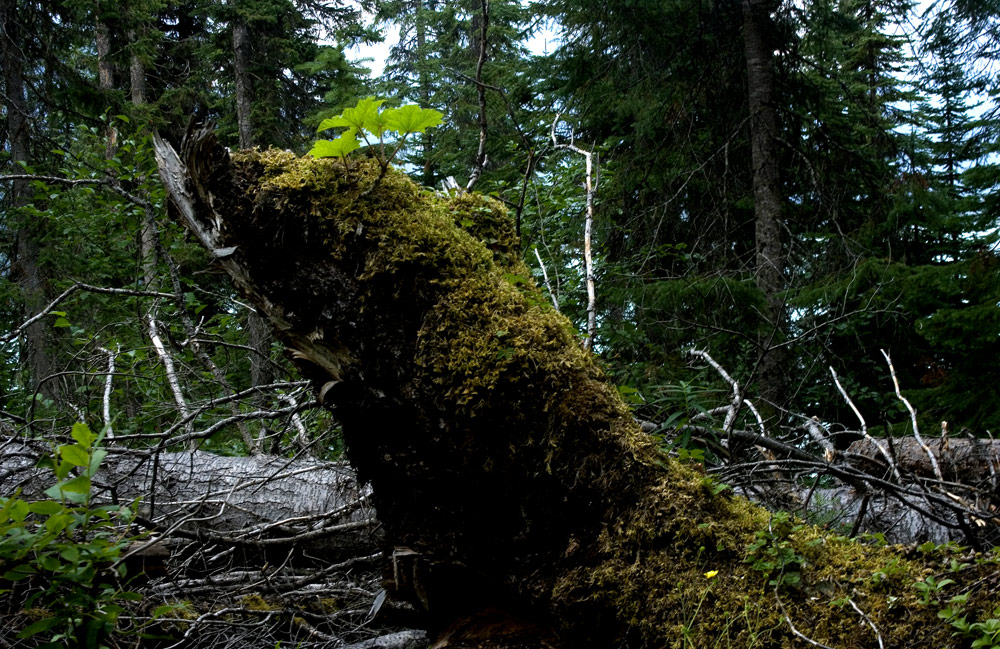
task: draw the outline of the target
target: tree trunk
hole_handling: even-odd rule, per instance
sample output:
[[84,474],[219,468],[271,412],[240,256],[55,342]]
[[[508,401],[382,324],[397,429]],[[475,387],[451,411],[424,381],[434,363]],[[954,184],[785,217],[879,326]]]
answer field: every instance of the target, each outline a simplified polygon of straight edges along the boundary
[[[606,381],[593,356],[580,348],[572,327],[531,284],[508,218],[500,205],[475,195],[435,196],[422,191],[400,173],[379,177],[375,162],[300,159],[278,151],[228,154],[209,133],[192,133],[178,155],[163,141],[156,142],[161,174],[185,224],[269,320],[323,401],[343,423],[349,456],[361,479],[371,483],[378,515],[394,558],[394,592],[420,603],[451,646],[610,647],[790,647],[801,636],[835,647],[938,647],[952,642],[952,629],[937,617],[937,608],[920,604],[913,584],[941,566],[940,556],[901,556],[893,550],[862,545],[770,515],[665,454],[653,438],[641,432],[614,386]],[[970,562],[939,595],[946,599],[992,570]],[[969,594],[970,619],[998,604],[994,586],[983,586]],[[830,605],[850,600],[863,614]],[[873,573],[888,570],[892,577],[873,580]]]
[[138,51],[138,45],[139,31],[135,29],[131,29],[128,33],[128,37],[131,44],[130,63],[129,69],[130,83],[130,98],[133,105],[138,106],[145,104],[146,100],[146,77],[145,68],[141,57]]
[[[253,85],[250,70],[250,37],[248,25],[243,17],[235,16],[233,22],[233,56],[237,93],[237,115],[240,147],[244,149],[252,148],[258,144],[254,137],[254,129],[251,112],[254,99]],[[271,384],[274,379],[274,372],[270,360],[270,352],[273,341],[269,324],[256,312],[250,310],[247,314],[247,329],[249,346],[254,350],[249,356],[251,385],[255,386]]]
[[759,383],[763,399],[769,406],[767,414],[773,415],[784,404],[787,390],[788,354],[781,345],[788,322],[782,293],[785,288],[785,256],[782,232],[782,195],[777,142],[778,118],[774,98],[775,88],[772,49],[768,32],[771,20],[769,15],[771,0],[743,0],[744,42],[746,59],[752,154],[754,206],[756,239],[756,284],[765,298],[767,307],[758,338],[759,352]]
[[[0,56],[3,70],[7,144],[13,173],[21,172],[20,165],[29,162],[29,147],[28,108],[22,56],[18,4],[16,0],[0,0]],[[16,234],[16,255],[12,268],[12,277],[21,289],[24,319],[30,319],[48,304],[44,279],[39,263],[38,230],[18,219]],[[47,399],[58,401],[61,395],[60,384],[53,380],[46,380],[57,371],[50,352],[52,344],[51,322],[43,319],[29,326],[25,332],[20,351],[20,360],[28,376],[29,388]],[[6,204],[15,209],[27,204],[29,186],[27,180],[16,180],[11,182]]]
[[[95,18],[96,16],[95,43],[97,56],[98,76],[99,88],[109,96],[114,89],[114,67],[110,59],[111,43],[111,31],[108,24],[101,15],[100,0],[95,0]],[[106,125],[106,157],[110,159],[115,155],[117,148],[118,131],[115,122],[109,121]]]
[[240,148],[248,149],[254,147],[252,115],[253,97],[253,86],[250,71],[250,64],[251,50],[249,29],[245,19],[235,12],[231,25],[232,33],[233,57],[234,74],[236,87],[236,102]]
[[[415,6],[416,58],[416,65],[421,105],[426,108],[431,106],[431,84],[429,71],[430,59],[427,50],[427,13],[433,10],[424,6],[425,0],[416,0]],[[423,158],[422,184],[426,187],[434,186],[434,166],[432,162],[433,146],[433,134],[431,129],[425,129],[421,136],[421,143]]]

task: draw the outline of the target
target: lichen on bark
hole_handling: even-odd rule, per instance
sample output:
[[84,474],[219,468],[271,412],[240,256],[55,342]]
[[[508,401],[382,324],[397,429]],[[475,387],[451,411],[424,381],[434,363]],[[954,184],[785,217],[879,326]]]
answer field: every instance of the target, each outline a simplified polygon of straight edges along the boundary
[[[920,604],[913,584],[946,569],[946,559],[863,545],[797,523],[776,532],[769,513],[728,493],[692,467],[679,465],[636,427],[628,408],[568,323],[539,293],[519,257],[518,243],[503,208],[491,199],[469,194],[441,195],[418,187],[401,173],[391,172],[379,181],[375,162],[306,159],[275,151],[234,154],[210,207],[220,222],[220,243],[237,251],[226,263],[242,269],[241,284],[271,321],[302,369],[343,423],[348,452],[362,479],[373,483],[376,506],[390,546],[411,548],[421,557],[419,600],[439,624],[478,609],[499,606],[554,628],[565,647],[774,647],[799,645],[791,626],[818,643],[836,647],[904,646],[941,647],[955,643],[936,606]],[[996,605],[995,588],[981,585],[996,564],[982,559],[952,576],[958,583],[940,594],[947,597],[970,586],[969,615],[982,616]],[[762,539],[792,553],[797,582],[773,586],[777,573],[748,561],[748,546]]]

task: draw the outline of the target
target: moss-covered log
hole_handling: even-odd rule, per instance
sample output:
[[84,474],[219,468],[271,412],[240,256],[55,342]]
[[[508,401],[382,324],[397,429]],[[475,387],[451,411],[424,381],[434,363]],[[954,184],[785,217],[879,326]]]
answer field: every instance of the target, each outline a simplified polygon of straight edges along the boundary
[[[191,227],[274,326],[319,395],[343,423],[349,455],[363,479],[371,481],[387,539],[398,555],[396,580],[442,625],[477,611],[505,611],[478,625],[467,622],[449,646],[461,646],[472,635],[489,636],[487,646],[646,647],[807,647],[804,637],[828,647],[943,647],[971,643],[937,615],[951,596],[967,592],[967,621],[988,618],[997,602],[994,560],[953,557],[947,548],[921,553],[859,544],[770,514],[727,492],[701,473],[670,460],[636,427],[628,409],[569,325],[537,291],[518,255],[518,244],[502,206],[476,195],[440,196],[422,189],[397,172],[382,178],[371,161],[312,160],[277,151],[226,154],[205,134],[188,140],[179,159],[160,142],[161,169],[174,201]],[[503,638],[512,616],[522,622],[519,639]],[[936,588],[945,575],[956,582]]]

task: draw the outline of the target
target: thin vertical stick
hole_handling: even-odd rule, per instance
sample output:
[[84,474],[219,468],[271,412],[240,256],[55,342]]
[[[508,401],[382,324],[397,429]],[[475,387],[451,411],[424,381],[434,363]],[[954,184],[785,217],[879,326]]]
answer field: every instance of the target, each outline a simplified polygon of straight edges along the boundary
[[487,158],[485,149],[487,138],[488,126],[486,108],[486,88],[482,81],[482,73],[487,51],[487,36],[489,20],[489,0],[481,0],[481,12],[482,18],[480,34],[480,49],[477,64],[475,82],[477,86],[479,109],[479,118],[480,134],[475,166],[466,187],[466,191],[470,191],[483,172]]
[[866,421],[841,384],[837,374],[832,366],[829,368],[836,386],[838,390],[858,419],[861,426],[861,432],[864,439],[875,445],[875,446],[886,460],[891,468],[896,479],[901,480],[900,474],[897,468],[892,454],[880,443],[870,436],[868,432]]
[[914,437],[918,443],[923,449],[928,456],[935,475],[938,480],[943,482],[943,477],[936,458],[932,451],[923,440],[919,432],[916,414],[915,410],[908,400],[902,395],[896,373],[889,354],[884,349],[879,351],[881,351],[887,362],[895,389],[896,396],[900,399],[910,413]]
[[104,388],[102,403],[103,408],[102,411],[104,428],[106,432],[106,439],[114,439],[114,434],[111,422],[111,411],[110,402],[112,390],[112,382],[116,367],[116,352],[103,348],[98,348],[108,356],[108,364]]
[[559,144],[555,132],[555,127],[559,120],[558,114],[551,127],[550,136],[555,148],[563,148],[568,149],[584,157],[586,164],[585,186],[586,196],[586,215],[584,233],[584,261],[588,299],[588,316],[587,335],[584,342],[584,349],[591,350],[596,333],[596,291],[592,257],[592,232],[594,217],[593,152],[583,150],[573,144],[572,139],[569,144]]
[[[180,385],[172,358],[166,349],[159,335],[157,323],[153,311],[147,314],[147,332],[156,353],[163,365],[168,383],[176,405],[183,419],[187,419],[190,412]],[[187,425],[189,435],[193,430],[193,422],[189,421]],[[197,442],[193,440],[190,443],[193,450]]]
[[556,295],[553,289],[544,263],[536,246],[534,249],[535,254],[540,266],[543,276],[544,283],[549,293],[553,306],[558,313],[559,311],[559,307]]

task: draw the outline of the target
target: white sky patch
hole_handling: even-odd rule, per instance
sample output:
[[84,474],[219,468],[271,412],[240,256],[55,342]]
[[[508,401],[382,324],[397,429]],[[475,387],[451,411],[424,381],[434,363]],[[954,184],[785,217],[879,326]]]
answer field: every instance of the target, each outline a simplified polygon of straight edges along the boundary
[[371,70],[370,74],[371,78],[378,78],[383,73],[390,50],[398,40],[398,30],[395,25],[388,25],[382,32],[385,39],[382,43],[368,44],[363,44],[345,49],[345,54],[349,60],[363,65]]
[[[398,26],[390,22],[381,27],[380,32],[385,39],[382,43],[364,44],[345,49],[345,53],[349,60],[363,65],[371,70],[370,78],[378,78],[383,73],[390,50],[398,41]],[[558,27],[553,21],[544,21],[524,44],[532,54],[539,55],[551,54],[561,43]]]

